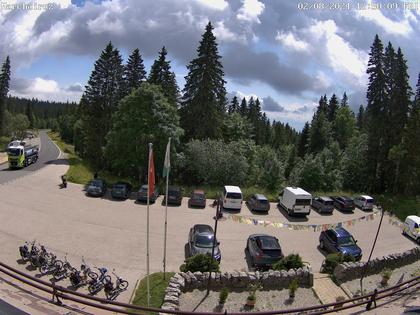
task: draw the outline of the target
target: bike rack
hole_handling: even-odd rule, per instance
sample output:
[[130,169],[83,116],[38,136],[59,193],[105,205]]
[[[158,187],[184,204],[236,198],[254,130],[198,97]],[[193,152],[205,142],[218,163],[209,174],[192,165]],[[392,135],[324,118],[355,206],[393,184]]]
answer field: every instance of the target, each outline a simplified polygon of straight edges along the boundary
[[[61,286],[39,279],[0,262],[0,272],[5,274],[28,285],[52,295],[52,303],[62,306],[63,302],[59,299],[67,300],[104,310],[124,314],[131,314],[129,315],[139,314],[138,311],[149,312],[173,314],[198,315],[220,315],[220,313],[206,312],[191,312],[179,310],[169,310],[151,307],[146,307],[123,303],[96,297],[70,290]],[[261,312],[228,312],[225,310],[224,314],[235,315],[262,315],[289,314],[305,312],[312,315],[325,314],[335,312],[360,306],[367,304],[375,299],[377,301],[416,286],[420,285],[420,276],[408,280],[391,287],[378,291],[375,297],[373,297],[374,293],[369,294],[339,302],[286,310],[277,310]]]

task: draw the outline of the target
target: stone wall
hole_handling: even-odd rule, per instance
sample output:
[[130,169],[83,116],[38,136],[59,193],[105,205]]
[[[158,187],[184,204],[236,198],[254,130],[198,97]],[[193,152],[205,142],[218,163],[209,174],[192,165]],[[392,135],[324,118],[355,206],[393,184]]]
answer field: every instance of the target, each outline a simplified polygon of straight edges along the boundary
[[[376,274],[380,273],[383,269],[388,268],[393,269],[398,268],[404,265],[410,264],[420,260],[420,247],[416,247],[401,253],[391,254],[380,258],[376,258],[371,260],[367,266],[365,275],[369,275]],[[340,282],[344,282],[349,281],[360,278],[365,267],[366,263],[362,262],[348,262],[338,265],[334,270],[334,275],[336,279]]]
[[[289,283],[294,279],[298,280],[299,286],[312,287],[313,283],[313,274],[310,266],[304,266],[303,268],[279,271],[253,272],[236,272],[211,273],[210,286],[211,290],[219,290],[224,287],[228,288],[232,291],[244,291],[248,290],[249,286],[257,283],[261,286],[261,290],[276,290],[288,288]],[[203,273],[199,272],[194,273],[190,272],[184,273],[176,273],[171,279],[165,293],[164,302],[161,309],[179,310],[179,298],[182,293],[198,289],[203,290],[207,289],[209,275],[208,271]]]

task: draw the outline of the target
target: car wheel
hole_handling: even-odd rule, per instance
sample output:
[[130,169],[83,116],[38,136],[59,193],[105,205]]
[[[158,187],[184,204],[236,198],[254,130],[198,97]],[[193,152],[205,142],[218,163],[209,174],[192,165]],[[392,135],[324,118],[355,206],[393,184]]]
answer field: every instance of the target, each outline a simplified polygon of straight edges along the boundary
[[403,229],[402,233],[405,237],[407,235],[404,229]]
[[324,241],[320,241],[320,249],[325,250],[325,246]]

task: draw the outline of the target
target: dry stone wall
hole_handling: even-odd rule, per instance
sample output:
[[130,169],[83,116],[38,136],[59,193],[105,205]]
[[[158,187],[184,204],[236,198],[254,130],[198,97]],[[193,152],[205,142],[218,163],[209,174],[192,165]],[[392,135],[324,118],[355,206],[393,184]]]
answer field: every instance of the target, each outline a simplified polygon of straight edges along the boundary
[[[414,248],[401,253],[392,254],[379,258],[372,259],[367,265],[366,270],[366,275],[379,274],[383,269],[388,268],[393,269],[416,262],[416,261],[420,260],[420,247],[418,246]],[[336,279],[340,282],[344,282],[349,281],[360,278],[365,267],[366,263],[362,262],[347,262],[339,265],[334,269],[334,275]]]
[[[288,288],[289,284],[292,280],[296,279],[300,286],[307,287],[312,287],[313,283],[313,274],[310,266],[304,266],[303,268],[291,269],[287,271],[283,271],[249,272],[241,272],[237,271],[233,272],[215,273],[211,273],[210,286],[211,290],[219,290],[224,287],[228,288],[232,291],[247,291],[250,285],[257,284],[261,285],[261,290],[278,290]],[[207,287],[209,276],[209,272],[188,272],[184,273],[176,273],[171,279],[165,293],[164,302],[161,309],[175,310],[179,310],[179,298],[182,293],[191,291],[195,289],[205,290]]]

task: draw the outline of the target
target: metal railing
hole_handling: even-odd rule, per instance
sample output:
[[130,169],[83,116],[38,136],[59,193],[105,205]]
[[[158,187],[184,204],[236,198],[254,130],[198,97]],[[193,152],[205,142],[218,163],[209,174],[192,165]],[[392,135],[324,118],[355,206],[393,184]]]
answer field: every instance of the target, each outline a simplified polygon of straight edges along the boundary
[[[146,307],[104,299],[82,293],[62,287],[27,274],[17,269],[0,262],[0,272],[5,274],[28,285],[52,295],[52,300],[57,299],[69,300],[77,303],[104,310],[124,314],[139,314],[139,311],[145,312],[193,315],[216,315],[221,313],[205,312],[193,312],[178,310],[170,310],[151,307]],[[224,314],[235,315],[263,315],[286,314],[300,313],[305,312],[312,315],[319,314],[325,314],[360,306],[372,302],[373,292],[362,296],[338,302],[307,307],[285,310],[279,310],[255,312],[229,312],[225,311]],[[418,276],[393,286],[379,291],[378,290],[375,299],[377,301],[416,286],[420,285],[420,276]]]

